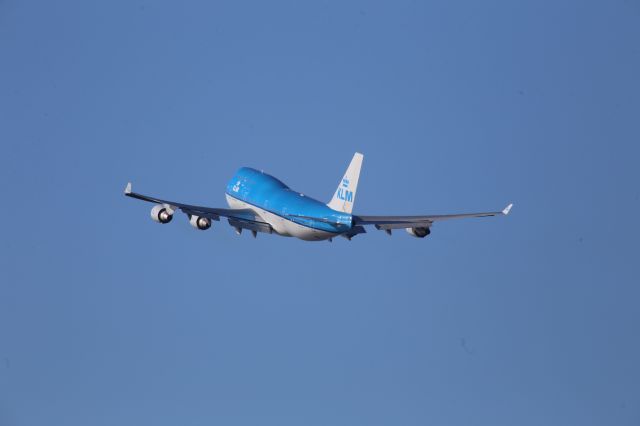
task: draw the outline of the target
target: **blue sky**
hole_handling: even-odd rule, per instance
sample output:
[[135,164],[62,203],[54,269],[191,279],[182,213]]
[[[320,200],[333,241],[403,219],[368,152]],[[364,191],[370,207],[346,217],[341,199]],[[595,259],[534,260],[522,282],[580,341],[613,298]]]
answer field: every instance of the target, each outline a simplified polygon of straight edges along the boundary
[[[514,425],[636,425],[640,420],[640,290],[638,286],[640,93],[640,4],[636,1],[281,2],[21,1],[0,1],[0,178],[4,206],[0,232],[0,424],[7,425],[256,425]],[[262,235],[255,240],[219,222],[208,232],[197,232],[181,217],[164,227],[149,220],[149,205],[122,196],[127,180],[141,192],[192,203],[224,207],[224,186],[238,166],[261,168],[309,195],[327,202],[355,150],[366,154],[355,209],[360,214],[421,214],[500,209],[510,201],[516,204],[510,217],[437,224],[426,240],[372,231],[349,242],[313,243]]]

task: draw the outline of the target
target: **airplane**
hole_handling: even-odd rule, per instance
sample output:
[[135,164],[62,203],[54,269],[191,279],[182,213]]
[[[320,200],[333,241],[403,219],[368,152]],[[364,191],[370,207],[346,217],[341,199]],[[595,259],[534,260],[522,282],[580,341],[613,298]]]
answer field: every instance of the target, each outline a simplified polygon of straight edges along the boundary
[[255,238],[258,232],[296,238],[308,241],[333,240],[334,237],[340,236],[350,240],[355,236],[366,232],[365,226],[373,225],[376,229],[385,231],[389,236],[395,229],[404,229],[413,237],[424,238],[430,234],[433,223],[451,219],[508,215],[514,204],[510,204],[501,211],[492,212],[417,216],[369,216],[352,214],[363,158],[361,153],[356,152],[352,159],[331,200],[326,204],[292,189],[276,178],[259,170],[247,167],[240,168],[228,183],[226,189],[226,198],[229,208],[215,208],[192,205],[169,201],[132,192],[132,184],[128,183],[125,190],[126,196],[156,204],[151,210],[151,219],[164,225],[170,222],[178,209],[187,215],[191,226],[200,230],[208,230],[214,221],[219,221],[223,216],[239,235],[245,229],[250,231]]

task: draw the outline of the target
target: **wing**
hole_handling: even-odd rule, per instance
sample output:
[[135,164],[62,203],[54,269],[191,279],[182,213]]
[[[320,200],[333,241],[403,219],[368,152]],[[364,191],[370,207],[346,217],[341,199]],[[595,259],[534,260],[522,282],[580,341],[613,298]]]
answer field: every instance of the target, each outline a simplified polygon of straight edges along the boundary
[[180,210],[189,216],[196,215],[194,216],[205,217],[211,220],[219,221],[221,216],[228,219],[230,224],[237,229],[249,229],[258,231],[271,233],[271,229],[270,225],[266,223],[252,209],[237,209],[215,208],[185,204],[153,197],[132,192],[132,186],[129,182],[124,193],[129,197],[157,204],[162,205],[169,210],[172,215],[175,210]]
[[433,222],[445,220],[476,217],[485,217],[509,214],[513,204],[510,204],[501,211],[493,212],[470,213],[442,215],[418,216],[368,216],[354,215],[353,218],[354,225],[375,225],[377,229],[382,229],[387,230],[394,229],[418,227],[430,227]]

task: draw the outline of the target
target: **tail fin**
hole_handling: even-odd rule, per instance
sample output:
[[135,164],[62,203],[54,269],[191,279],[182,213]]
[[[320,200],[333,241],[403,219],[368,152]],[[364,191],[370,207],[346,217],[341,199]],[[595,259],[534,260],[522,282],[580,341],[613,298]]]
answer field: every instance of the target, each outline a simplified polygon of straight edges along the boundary
[[327,206],[334,210],[350,214],[353,208],[353,204],[355,200],[356,192],[363,158],[362,154],[356,152],[353,157],[349,166],[336,191],[333,197]]

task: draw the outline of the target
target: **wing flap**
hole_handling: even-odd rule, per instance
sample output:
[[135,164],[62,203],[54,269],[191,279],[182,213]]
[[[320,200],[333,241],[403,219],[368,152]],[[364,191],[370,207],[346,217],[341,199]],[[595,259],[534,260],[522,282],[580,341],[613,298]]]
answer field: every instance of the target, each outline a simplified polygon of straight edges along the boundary
[[245,220],[232,218],[228,218],[229,224],[237,230],[246,229],[256,232],[268,233],[269,234],[273,233],[273,228],[268,223],[256,221]]
[[385,230],[402,229],[410,227],[422,227],[429,228],[433,222],[402,222],[398,223],[378,223],[374,225],[378,230]]

